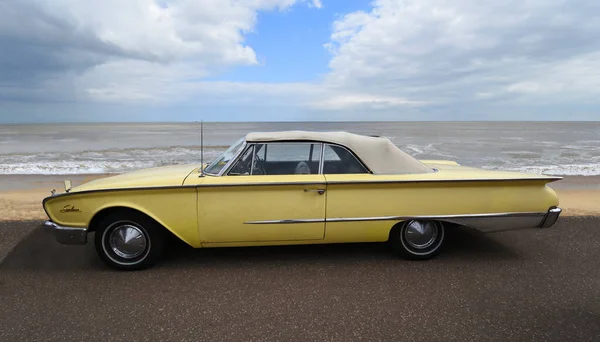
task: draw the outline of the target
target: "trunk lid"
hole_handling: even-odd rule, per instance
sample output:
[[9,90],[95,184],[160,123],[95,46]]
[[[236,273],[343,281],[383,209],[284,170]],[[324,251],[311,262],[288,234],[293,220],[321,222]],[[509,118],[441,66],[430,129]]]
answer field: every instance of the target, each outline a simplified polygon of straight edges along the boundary
[[465,179],[473,180],[482,179],[505,180],[532,180],[550,182],[561,180],[562,177],[543,175],[510,171],[494,170],[489,170],[480,168],[463,166],[455,161],[445,160],[421,160],[421,162],[433,168],[437,169],[440,176],[444,178],[460,180]]

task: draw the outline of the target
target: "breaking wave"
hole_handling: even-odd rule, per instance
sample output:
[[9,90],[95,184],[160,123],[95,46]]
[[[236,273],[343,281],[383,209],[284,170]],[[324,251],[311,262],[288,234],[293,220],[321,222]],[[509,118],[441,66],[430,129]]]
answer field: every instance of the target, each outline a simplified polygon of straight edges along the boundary
[[50,175],[90,174],[119,173],[133,170],[158,166],[151,162],[119,162],[97,161],[87,161],[83,162],[73,161],[52,161],[54,162],[36,163],[20,163],[0,165],[0,174],[10,174],[31,175],[35,174]]
[[[176,147],[164,148],[115,150],[97,151],[88,151],[77,153],[62,153],[58,152],[29,154],[18,154],[0,155],[0,174],[23,175],[41,174],[46,175],[87,174],[120,173],[146,168],[180,164],[201,164],[200,148]],[[206,163],[217,156],[224,148],[206,149],[203,155]]]
[[[16,134],[7,128],[0,134],[0,174],[21,175],[59,175],[121,173],[146,168],[170,165],[200,164],[200,146],[186,145],[190,135],[148,133],[147,140],[139,141],[138,136],[127,132],[126,139],[121,136],[113,135],[99,137],[92,134],[98,130],[84,130],[77,139],[61,136],[49,141],[39,140],[48,133],[33,135],[29,133],[33,128],[24,129],[25,134]],[[453,160],[465,166],[480,167],[486,169],[513,171],[540,174],[568,176],[572,175],[591,176],[600,175],[600,141],[596,138],[598,130],[579,132],[575,140],[573,131],[561,138],[565,142],[541,140],[541,135],[529,137],[530,132],[526,137],[505,137],[509,132],[489,130],[487,125],[480,127],[473,124],[476,129],[455,133],[451,136],[420,135],[410,130],[406,135],[399,131],[388,134],[394,143],[407,153],[419,159],[438,159]],[[212,139],[215,143],[204,146],[204,161],[209,162],[228,147],[227,142],[236,140],[228,135],[223,139],[216,130]],[[555,136],[554,130],[544,135]],[[389,130],[401,130],[400,126]]]

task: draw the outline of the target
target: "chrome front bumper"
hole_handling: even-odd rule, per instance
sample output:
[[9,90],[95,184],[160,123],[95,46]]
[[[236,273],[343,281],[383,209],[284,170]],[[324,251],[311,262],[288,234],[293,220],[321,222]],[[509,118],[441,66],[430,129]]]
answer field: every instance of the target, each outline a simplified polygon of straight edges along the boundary
[[541,228],[547,228],[553,226],[556,222],[562,211],[562,209],[558,207],[551,207],[546,214],[538,227]]
[[55,236],[57,242],[64,244],[76,245],[77,244],[85,244],[87,241],[87,228],[73,227],[69,227],[61,226],[51,221],[45,221],[43,225],[46,232],[51,233]]

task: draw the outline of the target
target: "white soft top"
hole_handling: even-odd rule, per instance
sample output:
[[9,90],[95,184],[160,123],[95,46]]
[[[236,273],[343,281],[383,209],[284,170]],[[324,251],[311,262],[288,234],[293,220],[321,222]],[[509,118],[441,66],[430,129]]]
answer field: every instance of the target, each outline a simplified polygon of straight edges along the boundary
[[303,131],[281,131],[277,132],[255,132],[247,134],[245,138],[246,142],[291,141],[313,141],[331,143],[341,145],[349,149],[375,174],[400,174],[423,173],[433,172],[433,169],[427,166],[408,154],[402,151],[387,138],[381,137],[374,137],[344,132],[325,132]]

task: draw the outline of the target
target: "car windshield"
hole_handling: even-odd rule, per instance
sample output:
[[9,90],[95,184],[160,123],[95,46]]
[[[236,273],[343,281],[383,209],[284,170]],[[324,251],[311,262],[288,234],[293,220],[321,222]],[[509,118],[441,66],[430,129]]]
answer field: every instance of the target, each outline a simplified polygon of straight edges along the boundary
[[216,159],[205,168],[204,172],[207,174],[216,175],[220,173],[221,171],[237,153],[244,143],[244,139],[242,138],[233,144]]

